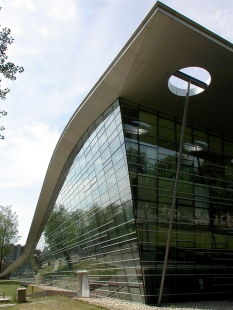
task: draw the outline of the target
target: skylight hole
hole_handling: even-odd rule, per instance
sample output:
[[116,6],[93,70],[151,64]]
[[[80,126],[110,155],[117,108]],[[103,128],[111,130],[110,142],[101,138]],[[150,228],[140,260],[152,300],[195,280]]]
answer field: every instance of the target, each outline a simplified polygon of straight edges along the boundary
[[[176,95],[181,96],[186,96],[186,91],[188,83],[186,79],[187,79],[187,75],[191,77],[190,91],[189,94],[191,96],[196,95],[204,91],[207,86],[209,86],[209,85],[211,81],[211,77],[208,71],[202,68],[198,67],[186,67],[188,68],[183,68],[177,71],[169,78],[168,85],[169,90]],[[205,85],[205,86],[200,87],[192,83],[195,79],[199,83]],[[182,75],[182,72],[184,77],[179,78],[181,77],[178,75]]]

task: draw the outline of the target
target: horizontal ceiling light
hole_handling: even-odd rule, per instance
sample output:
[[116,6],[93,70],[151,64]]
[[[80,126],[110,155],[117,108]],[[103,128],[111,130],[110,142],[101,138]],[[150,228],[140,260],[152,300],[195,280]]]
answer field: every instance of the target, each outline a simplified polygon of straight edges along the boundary
[[151,128],[150,125],[144,122],[138,121],[131,121],[131,124],[124,124],[123,128],[124,128],[125,131],[129,133],[140,134],[145,134],[149,132]]
[[209,145],[205,142],[201,141],[194,141],[194,144],[186,143],[184,143],[184,150],[188,151],[189,152],[196,152],[201,151],[207,148],[208,146]]

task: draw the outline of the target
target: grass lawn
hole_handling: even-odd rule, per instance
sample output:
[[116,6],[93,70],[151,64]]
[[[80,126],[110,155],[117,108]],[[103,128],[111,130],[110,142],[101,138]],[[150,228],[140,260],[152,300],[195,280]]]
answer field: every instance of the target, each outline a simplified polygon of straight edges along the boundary
[[[4,296],[11,296],[13,300],[16,298],[17,294],[17,289],[22,287],[18,281],[2,280],[0,280],[0,294],[3,293],[6,295]],[[33,291],[32,292],[32,287],[29,285],[27,288],[27,294],[29,294],[33,292],[41,291],[42,290],[36,287],[33,287]]]
[[31,299],[26,303],[16,304],[15,306],[9,307],[5,306],[7,307],[0,308],[0,309],[25,310],[53,310],[51,309],[62,310],[66,309],[73,310],[95,310],[106,309],[101,307],[100,307],[81,302],[82,301],[75,300],[67,297],[61,296],[50,296],[52,297],[36,298]]
[[0,280],[0,293],[4,293],[6,297],[7,296],[14,296],[16,294],[17,290],[17,289],[21,287],[19,283],[16,281]]
[[[72,299],[68,297],[62,296],[54,296],[39,298],[27,298],[27,302],[19,304],[14,300],[17,295],[17,289],[23,287],[16,281],[0,280],[0,293],[4,293],[6,296],[10,296],[14,298],[8,303],[16,303],[15,306],[7,307],[7,302],[5,307],[1,307],[5,304],[0,303],[0,309],[4,309],[31,310],[48,310],[52,309],[61,310],[67,309],[72,310],[80,310],[78,309],[87,310],[95,310],[106,309],[104,308],[84,303],[80,301]],[[31,286],[27,286],[27,294],[31,294],[32,290]],[[42,289],[35,287],[34,286],[33,291],[34,292],[38,291]]]

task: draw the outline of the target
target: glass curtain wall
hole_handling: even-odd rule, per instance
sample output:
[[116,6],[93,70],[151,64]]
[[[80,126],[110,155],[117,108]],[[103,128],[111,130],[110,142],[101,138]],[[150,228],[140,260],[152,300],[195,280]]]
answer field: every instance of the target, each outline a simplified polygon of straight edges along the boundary
[[[48,219],[40,245],[43,254],[39,256],[40,277],[50,282],[56,280],[56,286],[78,289],[76,271],[86,269],[92,296],[104,296],[156,305],[159,291],[172,202],[181,128],[181,120],[169,116],[123,100],[119,99],[89,128],[70,155],[60,176],[49,206]],[[211,299],[232,298],[233,256],[233,140],[210,131],[187,123],[176,208],[170,248],[169,259],[165,281],[163,302],[180,301],[200,299]]]
[[[181,170],[168,264],[164,288],[163,302],[192,300],[199,299],[209,299],[232,298],[233,286],[233,237],[233,140],[215,133],[187,123]],[[134,206],[141,263],[147,303],[157,304],[163,264],[173,195],[180,135],[182,125],[180,120],[129,102],[121,99],[121,108],[128,163]]]
[[78,290],[77,275],[77,270],[87,270],[91,296],[104,296],[132,301],[144,302],[142,280],[135,221],[129,178],[119,102],[117,100],[88,130],[72,152],[62,172],[51,200],[49,209],[53,208],[46,225],[43,236],[44,243],[40,241],[42,251],[40,275],[43,281],[56,281],[56,286],[64,287]]

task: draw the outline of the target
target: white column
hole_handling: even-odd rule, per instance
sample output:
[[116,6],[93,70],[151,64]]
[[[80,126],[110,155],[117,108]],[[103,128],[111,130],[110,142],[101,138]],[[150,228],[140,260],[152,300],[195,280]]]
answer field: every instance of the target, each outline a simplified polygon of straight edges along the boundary
[[82,271],[78,271],[77,273],[79,282],[81,297],[90,297],[90,292],[88,280],[87,273],[88,272],[84,270]]

